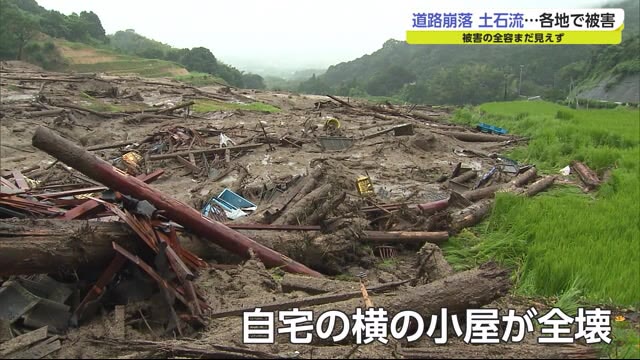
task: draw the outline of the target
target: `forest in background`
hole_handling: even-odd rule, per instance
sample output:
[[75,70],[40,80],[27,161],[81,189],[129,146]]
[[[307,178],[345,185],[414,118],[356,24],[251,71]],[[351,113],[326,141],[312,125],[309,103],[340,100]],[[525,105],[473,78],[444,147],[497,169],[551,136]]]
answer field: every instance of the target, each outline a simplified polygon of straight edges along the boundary
[[[354,60],[330,66],[324,74],[314,74],[300,84],[290,84],[289,89],[304,93],[325,94],[358,97],[384,97],[414,103],[441,104],[478,104],[486,102],[518,99],[519,95],[528,96],[539,96],[552,101],[564,100],[579,83],[612,75],[614,82],[628,75],[640,73],[640,25],[640,1],[628,0],[623,2],[610,4],[605,7],[619,7],[625,9],[625,25],[622,45],[534,45],[506,46],[410,45],[403,41],[389,40],[377,51]],[[283,89],[288,86],[279,84]]]

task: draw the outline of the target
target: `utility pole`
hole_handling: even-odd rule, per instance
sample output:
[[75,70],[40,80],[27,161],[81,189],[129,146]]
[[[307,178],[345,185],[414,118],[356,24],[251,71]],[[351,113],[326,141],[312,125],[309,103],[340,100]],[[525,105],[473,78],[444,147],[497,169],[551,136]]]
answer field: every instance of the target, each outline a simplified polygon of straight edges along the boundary
[[524,65],[520,65],[520,74],[519,81],[518,94],[519,98],[521,95],[521,91],[522,77],[522,73]]

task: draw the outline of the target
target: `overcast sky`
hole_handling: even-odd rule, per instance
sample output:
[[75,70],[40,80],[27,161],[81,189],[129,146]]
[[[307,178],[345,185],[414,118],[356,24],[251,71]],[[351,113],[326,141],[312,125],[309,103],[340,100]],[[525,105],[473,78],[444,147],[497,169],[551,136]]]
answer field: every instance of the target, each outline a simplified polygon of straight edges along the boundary
[[[387,39],[394,38],[404,41],[405,31],[409,29],[413,12],[429,12],[433,5],[443,1],[427,0],[326,0],[316,1],[294,0],[186,0],[176,1],[130,0],[37,0],[40,5],[48,9],[54,9],[66,14],[83,11],[94,11],[100,18],[107,33],[111,34],[119,30],[133,29],[140,34],[176,47],[188,47],[203,46],[208,48],[220,59],[242,69],[253,63],[266,63],[270,66],[304,68],[322,68],[339,62],[351,60],[377,50]],[[602,1],[592,0],[447,0],[447,6],[464,10],[496,8],[564,8],[597,7]]]

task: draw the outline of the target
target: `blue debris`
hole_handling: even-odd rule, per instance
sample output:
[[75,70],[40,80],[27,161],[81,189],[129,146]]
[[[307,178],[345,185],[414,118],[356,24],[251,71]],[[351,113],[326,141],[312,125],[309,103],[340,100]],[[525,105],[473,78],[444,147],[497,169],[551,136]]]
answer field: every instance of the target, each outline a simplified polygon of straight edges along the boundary
[[202,208],[202,214],[209,217],[210,213],[218,214],[218,208],[212,204],[214,204],[223,209],[227,217],[228,218],[233,220],[247,215],[249,211],[255,211],[258,206],[239,195],[228,189],[225,189],[217,196],[210,199]]
[[483,123],[480,123],[477,127],[478,130],[485,133],[490,133],[502,135],[507,134],[507,130],[502,128],[487,124]]

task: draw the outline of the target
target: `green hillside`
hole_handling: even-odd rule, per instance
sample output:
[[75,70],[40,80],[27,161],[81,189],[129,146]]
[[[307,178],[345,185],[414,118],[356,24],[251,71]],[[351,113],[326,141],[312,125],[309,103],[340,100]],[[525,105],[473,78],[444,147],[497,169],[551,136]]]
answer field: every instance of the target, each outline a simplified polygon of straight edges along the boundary
[[119,31],[111,35],[107,35],[98,16],[92,12],[84,12],[65,15],[57,11],[44,9],[34,0],[0,0],[0,60],[22,60],[30,62],[49,70],[91,72],[103,72],[117,74],[136,74],[148,77],[178,77],[194,84],[203,85],[218,83],[225,83],[239,87],[258,88],[265,88],[262,77],[256,74],[244,73],[231,66],[219,61],[209,49],[202,47],[195,47],[191,49],[178,49],[138,34],[133,30]]

